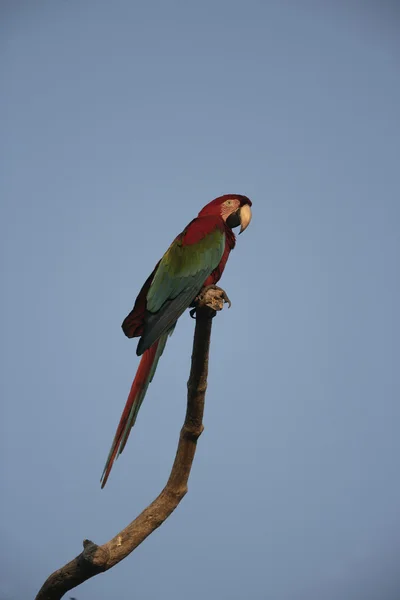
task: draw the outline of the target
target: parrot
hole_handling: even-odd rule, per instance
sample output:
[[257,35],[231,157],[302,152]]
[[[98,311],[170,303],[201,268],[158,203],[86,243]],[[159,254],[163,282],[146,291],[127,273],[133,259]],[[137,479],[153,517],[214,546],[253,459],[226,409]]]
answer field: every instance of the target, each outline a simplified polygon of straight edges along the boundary
[[168,337],[173,333],[177,320],[193,303],[201,291],[216,284],[220,280],[231,251],[235,247],[236,237],[232,229],[240,226],[240,234],[247,228],[252,218],[251,201],[247,196],[235,194],[227,194],[216,198],[207,204],[174,240],[143,285],[131,311],[122,323],[122,330],[128,338],[139,338],[136,352],[141,359],[135,376],[107,458],[101,479],[101,488],[104,488],[115,460],[123,451],[147,391],[148,387],[154,376],[160,358],[164,351]]

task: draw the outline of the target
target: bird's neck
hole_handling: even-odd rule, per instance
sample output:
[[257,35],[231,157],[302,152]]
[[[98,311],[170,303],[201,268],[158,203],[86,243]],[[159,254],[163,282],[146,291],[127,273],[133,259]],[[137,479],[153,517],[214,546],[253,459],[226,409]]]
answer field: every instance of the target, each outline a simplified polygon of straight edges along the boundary
[[235,247],[236,241],[236,237],[234,233],[230,227],[225,223],[224,222],[225,226],[226,242],[227,243],[230,250],[231,250]]

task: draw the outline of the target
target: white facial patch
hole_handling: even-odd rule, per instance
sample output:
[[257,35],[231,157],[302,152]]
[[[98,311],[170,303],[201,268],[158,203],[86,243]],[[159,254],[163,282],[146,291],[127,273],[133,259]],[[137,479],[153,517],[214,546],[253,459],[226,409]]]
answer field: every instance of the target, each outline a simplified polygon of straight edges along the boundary
[[227,199],[221,206],[221,217],[225,220],[234,212],[240,207],[240,201],[237,199]]

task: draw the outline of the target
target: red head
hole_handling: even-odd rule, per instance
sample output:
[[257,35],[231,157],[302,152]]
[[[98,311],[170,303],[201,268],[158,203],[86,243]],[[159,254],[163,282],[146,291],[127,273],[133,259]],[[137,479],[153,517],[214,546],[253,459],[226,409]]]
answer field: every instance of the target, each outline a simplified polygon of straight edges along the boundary
[[248,197],[236,194],[226,194],[215,199],[206,205],[199,213],[198,217],[213,215],[219,215],[226,223],[231,228],[241,225],[240,234],[246,229],[250,222],[252,217],[251,208],[252,202]]

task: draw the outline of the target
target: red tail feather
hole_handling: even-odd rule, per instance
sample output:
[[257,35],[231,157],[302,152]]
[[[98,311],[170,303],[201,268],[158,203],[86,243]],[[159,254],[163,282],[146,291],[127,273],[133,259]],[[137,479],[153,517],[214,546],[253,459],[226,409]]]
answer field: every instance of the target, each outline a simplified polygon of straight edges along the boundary
[[129,394],[114,438],[111,451],[106,463],[102,478],[101,489],[105,486],[118,451],[121,453],[124,448],[130,432],[128,431],[122,447],[121,442],[124,436],[131,410],[139,394],[142,390],[148,377],[155,357],[158,345],[158,341],[147,350],[143,354]]

